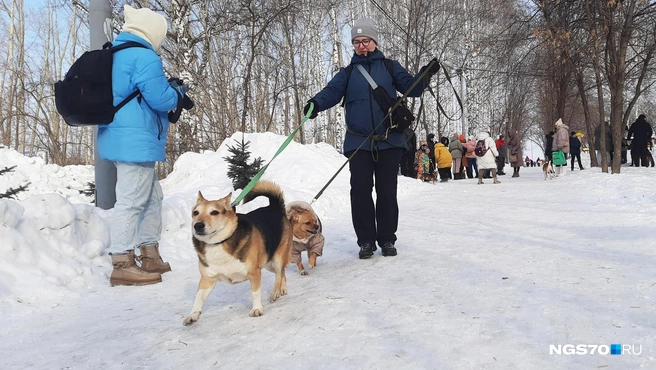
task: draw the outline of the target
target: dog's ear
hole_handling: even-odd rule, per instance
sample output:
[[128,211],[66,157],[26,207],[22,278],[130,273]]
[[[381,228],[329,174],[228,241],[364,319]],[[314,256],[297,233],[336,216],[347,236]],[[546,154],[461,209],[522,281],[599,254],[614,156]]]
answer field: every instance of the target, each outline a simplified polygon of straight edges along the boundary
[[205,201],[207,200],[203,197],[203,196],[201,192],[201,191],[198,192],[197,203],[199,203]]
[[230,206],[231,201],[232,193],[231,191],[229,194],[224,197],[220,199],[219,198],[219,202],[222,202],[228,205],[229,208]]
[[290,206],[292,207],[287,207],[286,214],[287,218],[291,221],[296,221],[298,218],[298,213],[299,209],[294,206]]

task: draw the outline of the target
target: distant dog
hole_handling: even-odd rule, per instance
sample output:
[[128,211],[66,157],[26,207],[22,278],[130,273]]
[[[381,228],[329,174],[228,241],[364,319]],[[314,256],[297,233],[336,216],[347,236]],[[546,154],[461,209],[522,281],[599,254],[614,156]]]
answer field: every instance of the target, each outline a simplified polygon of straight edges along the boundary
[[437,178],[435,174],[433,173],[424,173],[419,176],[421,176],[421,180],[425,182],[429,182],[433,184],[437,181]]
[[249,314],[252,318],[264,314],[261,299],[261,277],[262,268],[275,272],[276,276],[270,300],[274,301],[287,293],[285,269],[290,260],[292,240],[292,229],[286,214],[283,194],[280,188],[272,182],[259,181],[244,199],[244,204],[259,196],[268,197],[270,204],[266,207],[258,208],[246,214],[238,214],[231,205],[231,194],[218,200],[206,200],[199,191],[197,202],[192,211],[192,240],[199,259],[200,280],[197,294],[189,316],[184,319],[183,324],[190,325],[199,320],[205,301],[219,280],[233,284],[250,280],[253,306]]
[[552,179],[556,176],[555,171],[551,160],[549,160],[544,163],[542,167],[544,174],[544,179],[546,180],[547,178]]
[[286,207],[287,216],[291,223],[293,235],[293,242],[291,256],[291,262],[296,263],[300,274],[304,276],[308,274],[302,263],[301,252],[306,251],[308,255],[308,268],[312,269],[316,264],[317,257],[322,255],[325,240],[322,234],[322,228],[321,223],[318,217],[311,207],[309,203],[301,201],[290,202]]

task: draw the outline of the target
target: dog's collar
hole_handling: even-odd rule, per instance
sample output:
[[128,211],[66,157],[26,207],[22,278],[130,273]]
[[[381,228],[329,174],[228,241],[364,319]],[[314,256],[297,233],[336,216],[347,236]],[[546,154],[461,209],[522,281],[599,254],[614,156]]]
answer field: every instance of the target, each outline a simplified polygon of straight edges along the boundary
[[223,240],[219,242],[215,243],[205,243],[208,245],[219,245],[225,242],[231,238],[234,234],[234,233],[230,235],[230,236]]

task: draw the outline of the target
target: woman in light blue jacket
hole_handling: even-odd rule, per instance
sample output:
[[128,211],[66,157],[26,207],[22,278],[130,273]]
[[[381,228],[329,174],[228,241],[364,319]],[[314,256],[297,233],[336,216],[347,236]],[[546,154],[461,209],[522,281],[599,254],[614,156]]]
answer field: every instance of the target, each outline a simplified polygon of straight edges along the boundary
[[[161,282],[161,274],[170,270],[170,266],[161,259],[158,246],[162,225],[161,207],[163,195],[155,169],[155,163],[166,159],[165,151],[168,126],[168,111],[176,108],[188,88],[183,85],[170,85],[163,71],[161,60],[157,53],[166,35],[168,26],[165,17],[146,8],[137,9],[124,5],[125,21],[123,29],[114,42],[114,46],[127,42],[136,42],[145,46],[128,48],[114,53],[112,76],[114,104],[118,104],[135,91],[139,91],[140,95],[131,100],[116,113],[112,123],[99,126],[97,140],[99,153],[102,159],[114,162],[117,170],[116,201],[112,216],[110,254],[112,258],[113,270],[110,280],[111,285],[145,285]],[[140,249],[141,257],[135,257],[135,248]],[[141,259],[141,266],[136,265],[135,258]]]

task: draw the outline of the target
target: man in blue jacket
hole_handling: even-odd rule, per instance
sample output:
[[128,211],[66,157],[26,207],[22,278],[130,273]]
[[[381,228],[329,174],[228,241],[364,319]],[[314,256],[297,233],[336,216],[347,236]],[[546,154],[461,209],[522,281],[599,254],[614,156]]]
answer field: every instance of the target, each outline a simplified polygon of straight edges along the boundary
[[[113,271],[110,278],[111,285],[145,285],[161,282],[161,274],[170,270],[170,266],[161,259],[158,247],[162,226],[162,204],[163,194],[155,169],[155,162],[166,160],[165,149],[169,124],[167,113],[177,107],[188,87],[177,84],[170,85],[163,71],[162,62],[157,53],[166,35],[168,26],[165,17],[146,8],[137,9],[124,5],[125,22],[122,32],[115,38],[114,46],[131,41],[141,43],[145,48],[135,47],[122,50],[114,54],[112,73],[113,93],[115,105],[137,90],[141,93],[117,112],[112,123],[99,126],[97,142],[101,158],[115,163],[117,171],[116,200],[111,221],[111,242],[110,253],[113,265]],[[135,248],[140,250],[141,256],[135,257]],[[141,266],[136,265],[135,258],[141,260]]]
[[571,159],[571,171],[574,171],[575,159],[577,159],[580,170],[584,169],[582,165],[581,158],[581,142],[577,135],[575,131],[572,131],[569,138],[569,142]]
[[[382,122],[386,114],[380,107],[372,95],[372,88],[360,71],[355,66],[362,65],[378,86],[383,87],[391,97],[396,97],[396,90],[404,94],[420,76],[424,69],[416,76],[412,76],[396,61],[392,61],[393,75],[388,70],[383,53],[378,49],[378,32],[371,19],[360,19],[355,22],[351,32],[352,42],[355,50],[351,60],[353,67],[349,76],[343,67],[320,92],[310,99],[305,108],[306,115],[312,102],[314,106],[311,118],[316,117],[316,113],[331,108],[344,99],[345,117],[347,128],[344,145],[344,154],[348,157],[353,156],[349,162],[351,191],[350,196],[353,225],[356,233],[360,259],[370,258],[376,249],[375,242],[381,247],[383,256],[395,256],[397,252],[395,246],[398,223],[397,184],[397,173],[402,154],[407,149],[405,133],[389,131]],[[439,65],[434,63],[425,80],[421,81],[409,92],[407,96],[417,97],[421,95],[430,77],[438,71]],[[375,206],[372,197],[372,190],[374,183],[377,196]],[[373,132],[372,138],[367,137]]]

